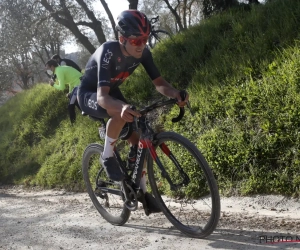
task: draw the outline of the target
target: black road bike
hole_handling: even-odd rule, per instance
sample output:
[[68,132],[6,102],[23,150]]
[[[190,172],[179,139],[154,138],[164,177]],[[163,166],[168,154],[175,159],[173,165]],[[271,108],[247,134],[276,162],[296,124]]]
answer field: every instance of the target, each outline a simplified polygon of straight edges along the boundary
[[160,29],[156,29],[154,24],[158,22],[159,20],[159,16],[155,17],[150,19],[151,27],[151,31],[150,35],[148,39],[148,43],[151,48],[154,48],[156,44],[164,39],[169,38],[171,38],[171,34],[168,32],[164,30]]
[[[220,198],[216,181],[212,171],[204,157],[194,144],[186,138],[174,132],[156,132],[152,129],[146,115],[157,108],[176,104],[177,99],[156,102],[140,110],[141,116],[132,123],[128,123],[123,134],[114,149],[114,154],[126,176],[125,180],[116,182],[109,179],[99,161],[100,156],[103,151],[103,145],[93,143],[87,146],[84,152],[82,162],[82,169],[87,191],[95,207],[105,220],[114,225],[124,225],[130,217],[131,212],[138,209],[138,202],[142,201],[145,214],[150,215],[147,206],[143,199],[143,193],[139,187],[143,169],[147,168],[148,188],[154,196],[162,211],[169,221],[179,230],[190,237],[203,238],[211,234],[217,226],[220,215]],[[123,150],[127,144],[126,140],[130,135],[134,126],[140,135],[135,165],[130,168],[127,163],[127,155]],[[180,108],[179,116],[171,120],[176,123],[183,118],[185,112],[184,108]]]

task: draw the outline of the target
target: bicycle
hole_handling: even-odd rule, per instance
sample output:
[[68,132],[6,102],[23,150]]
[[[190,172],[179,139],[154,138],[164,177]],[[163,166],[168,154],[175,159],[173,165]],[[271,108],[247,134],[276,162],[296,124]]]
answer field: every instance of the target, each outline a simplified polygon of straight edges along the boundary
[[148,43],[151,48],[153,49],[157,43],[158,42],[162,41],[162,40],[167,38],[171,38],[171,34],[168,32],[164,30],[160,29],[155,30],[155,26],[154,24],[159,21],[159,16],[155,17],[150,19],[151,26],[151,30],[150,35],[148,39]]
[[[93,143],[87,146],[83,154],[82,165],[83,176],[88,193],[95,207],[104,219],[114,225],[123,226],[130,217],[131,212],[137,210],[139,200],[143,205],[145,214],[150,215],[146,204],[144,204],[143,193],[140,188],[140,182],[143,169],[147,168],[149,184],[153,194],[162,211],[169,221],[179,230],[190,237],[203,238],[211,234],[217,226],[220,215],[220,198],[216,181],[212,172],[206,160],[194,144],[184,137],[174,132],[154,132],[146,115],[157,108],[176,104],[177,99],[170,99],[166,101],[158,101],[140,110],[141,117],[135,119],[133,123],[127,123],[121,137],[114,149],[114,154],[126,176],[125,180],[117,182],[108,179],[104,170],[99,161],[100,155],[103,151],[103,145]],[[136,161],[134,167],[129,167],[122,152],[124,146],[122,142],[129,137],[135,126],[141,134],[138,146]],[[181,107],[178,117],[172,119],[172,122],[178,122],[184,117],[185,109]]]

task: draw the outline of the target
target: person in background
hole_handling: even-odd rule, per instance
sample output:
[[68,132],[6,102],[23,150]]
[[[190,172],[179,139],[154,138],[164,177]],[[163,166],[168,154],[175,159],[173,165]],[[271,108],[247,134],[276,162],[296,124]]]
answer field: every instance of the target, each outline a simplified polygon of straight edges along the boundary
[[68,107],[69,114],[71,123],[73,124],[76,120],[75,105],[80,109],[77,101],[77,87],[80,83],[80,79],[82,75],[83,74],[74,68],[69,66],[61,66],[54,60],[52,59],[47,61],[45,65],[47,73],[47,74],[51,76],[56,75],[56,80],[49,83],[53,87],[58,90],[65,90],[68,84],[69,90],[67,96],[68,97],[70,101]]
[[51,59],[55,60],[58,64],[62,66],[64,65],[72,67],[77,70],[77,71],[82,72],[81,68],[76,64],[73,60],[65,58],[62,59],[58,54],[54,54],[56,55],[53,55]]
[[[61,66],[65,65],[68,66],[73,67],[75,69],[80,72],[82,72],[81,68],[76,64],[73,60],[65,58],[62,59],[58,54],[56,54],[54,55],[50,58],[54,60]],[[56,76],[54,73],[51,77],[51,80],[55,81],[56,80]]]

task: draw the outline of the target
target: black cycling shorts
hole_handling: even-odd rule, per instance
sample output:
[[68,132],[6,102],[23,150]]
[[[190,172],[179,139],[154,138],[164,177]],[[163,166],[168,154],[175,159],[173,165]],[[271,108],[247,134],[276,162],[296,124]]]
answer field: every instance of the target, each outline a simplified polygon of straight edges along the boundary
[[[81,109],[85,114],[98,118],[108,118],[110,117],[105,109],[98,105],[97,100],[97,93],[95,92],[87,91],[79,87],[77,93],[77,98]],[[109,92],[109,95],[116,99],[120,100],[126,103],[127,103],[127,100],[126,100],[118,87],[116,87]]]

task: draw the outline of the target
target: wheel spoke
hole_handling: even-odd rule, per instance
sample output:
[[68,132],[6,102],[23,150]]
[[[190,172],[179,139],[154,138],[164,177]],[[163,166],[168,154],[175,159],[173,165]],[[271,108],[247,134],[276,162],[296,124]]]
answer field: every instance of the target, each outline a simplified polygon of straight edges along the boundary
[[[168,219],[180,230],[185,233],[194,237],[205,237],[211,233],[216,228],[220,213],[220,202],[218,190],[212,173],[207,163],[201,154],[193,144],[183,137],[177,134],[170,132],[164,132],[157,135],[158,141],[156,146],[156,150],[158,157],[164,168],[170,177],[173,184],[179,186],[175,191],[171,190],[169,182],[160,175],[160,170],[156,164],[154,166],[151,158],[148,164],[154,167],[148,167],[149,179],[153,193],[160,201],[164,203],[163,210]],[[169,149],[167,154],[161,150],[158,146],[164,143]],[[189,182],[184,182],[185,176],[181,173],[186,173]],[[172,153],[175,158],[169,157]]]
[[124,201],[121,195],[121,191],[117,191],[122,189],[118,182],[114,182],[108,179],[105,172],[101,166],[99,161],[100,155],[103,151],[101,146],[97,144],[91,144],[86,148],[83,158],[83,174],[87,190],[92,201],[94,205],[103,218],[109,222],[115,225],[123,225],[128,219],[130,215],[130,211],[124,207]]

